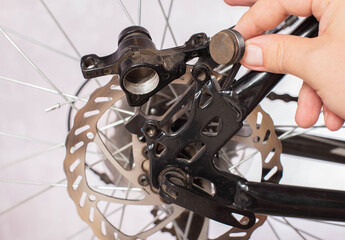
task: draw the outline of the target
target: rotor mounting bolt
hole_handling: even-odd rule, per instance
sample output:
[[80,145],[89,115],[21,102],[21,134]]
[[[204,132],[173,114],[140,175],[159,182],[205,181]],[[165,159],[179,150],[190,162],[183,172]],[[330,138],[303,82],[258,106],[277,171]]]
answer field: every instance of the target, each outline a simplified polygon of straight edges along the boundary
[[149,184],[149,179],[147,175],[145,174],[141,174],[138,178],[138,183],[142,186],[148,186]]
[[211,40],[209,47],[211,56],[214,61],[219,64],[233,64],[239,62],[242,58],[244,54],[245,48],[245,43],[243,38],[241,34],[235,30],[231,29],[227,29],[220,32],[214,35]]

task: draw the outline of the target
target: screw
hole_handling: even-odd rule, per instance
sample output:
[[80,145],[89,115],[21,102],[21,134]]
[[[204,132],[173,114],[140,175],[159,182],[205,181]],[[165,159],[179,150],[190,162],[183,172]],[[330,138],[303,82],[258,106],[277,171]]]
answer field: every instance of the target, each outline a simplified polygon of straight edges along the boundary
[[155,137],[158,133],[158,129],[157,129],[156,125],[152,124],[153,123],[148,123],[144,128],[144,134],[149,137],[151,138]]
[[145,147],[143,147],[142,152],[143,156],[146,158],[148,158],[148,149],[145,145]]
[[200,81],[205,81],[207,77],[206,73],[203,71],[198,71],[197,76],[196,74],[196,79]]
[[150,114],[155,115],[156,115],[158,111],[156,110],[158,109],[152,108],[150,110]]
[[203,82],[208,79],[209,75],[209,73],[207,68],[208,67],[203,64],[199,64],[195,65],[192,71],[192,74],[195,79],[200,82]]
[[148,186],[149,184],[149,180],[147,175],[145,174],[141,174],[138,178],[138,183],[142,186]]

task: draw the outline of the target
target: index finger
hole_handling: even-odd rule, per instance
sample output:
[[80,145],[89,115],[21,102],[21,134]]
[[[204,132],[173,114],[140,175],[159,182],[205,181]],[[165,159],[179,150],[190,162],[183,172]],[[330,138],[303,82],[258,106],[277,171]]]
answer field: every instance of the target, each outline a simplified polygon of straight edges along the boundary
[[224,0],[228,5],[235,6],[251,6],[258,0]]
[[[295,15],[305,17],[312,15],[313,3],[318,2],[323,0],[261,0],[257,0],[255,4],[243,15],[235,27],[235,30],[239,31],[243,35],[244,39],[248,39],[260,35],[266,31],[272,29],[277,26],[285,19],[290,15]],[[230,2],[240,2],[236,1],[230,0]]]

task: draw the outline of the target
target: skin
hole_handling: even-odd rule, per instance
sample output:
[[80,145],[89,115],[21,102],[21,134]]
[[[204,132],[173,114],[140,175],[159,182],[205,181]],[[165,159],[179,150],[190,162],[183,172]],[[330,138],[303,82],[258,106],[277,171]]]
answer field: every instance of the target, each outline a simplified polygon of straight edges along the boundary
[[[232,6],[247,6],[251,7],[241,18],[235,28],[243,35],[246,41],[246,51],[241,63],[246,67],[253,70],[292,74],[304,80],[299,96],[298,105],[295,118],[296,122],[300,127],[307,128],[313,126],[316,122],[322,109],[327,128],[333,131],[338,129],[344,124],[345,112],[345,0],[225,0],[226,3]],[[280,24],[288,15],[295,15],[303,17],[314,15],[320,23],[319,36],[312,39],[277,34],[273,35],[262,35],[265,31],[273,28]]]

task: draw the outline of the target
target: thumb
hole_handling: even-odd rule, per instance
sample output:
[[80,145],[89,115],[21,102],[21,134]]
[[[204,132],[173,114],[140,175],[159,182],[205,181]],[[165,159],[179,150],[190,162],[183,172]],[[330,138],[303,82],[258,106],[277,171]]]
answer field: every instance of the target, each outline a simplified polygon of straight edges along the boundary
[[308,66],[315,48],[315,39],[304,38],[296,36],[286,35],[280,35],[264,35],[247,40],[246,45],[245,53],[242,59],[241,63],[246,67],[253,70],[264,71],[278,73],[288,73],[302,78],[308,74]]

